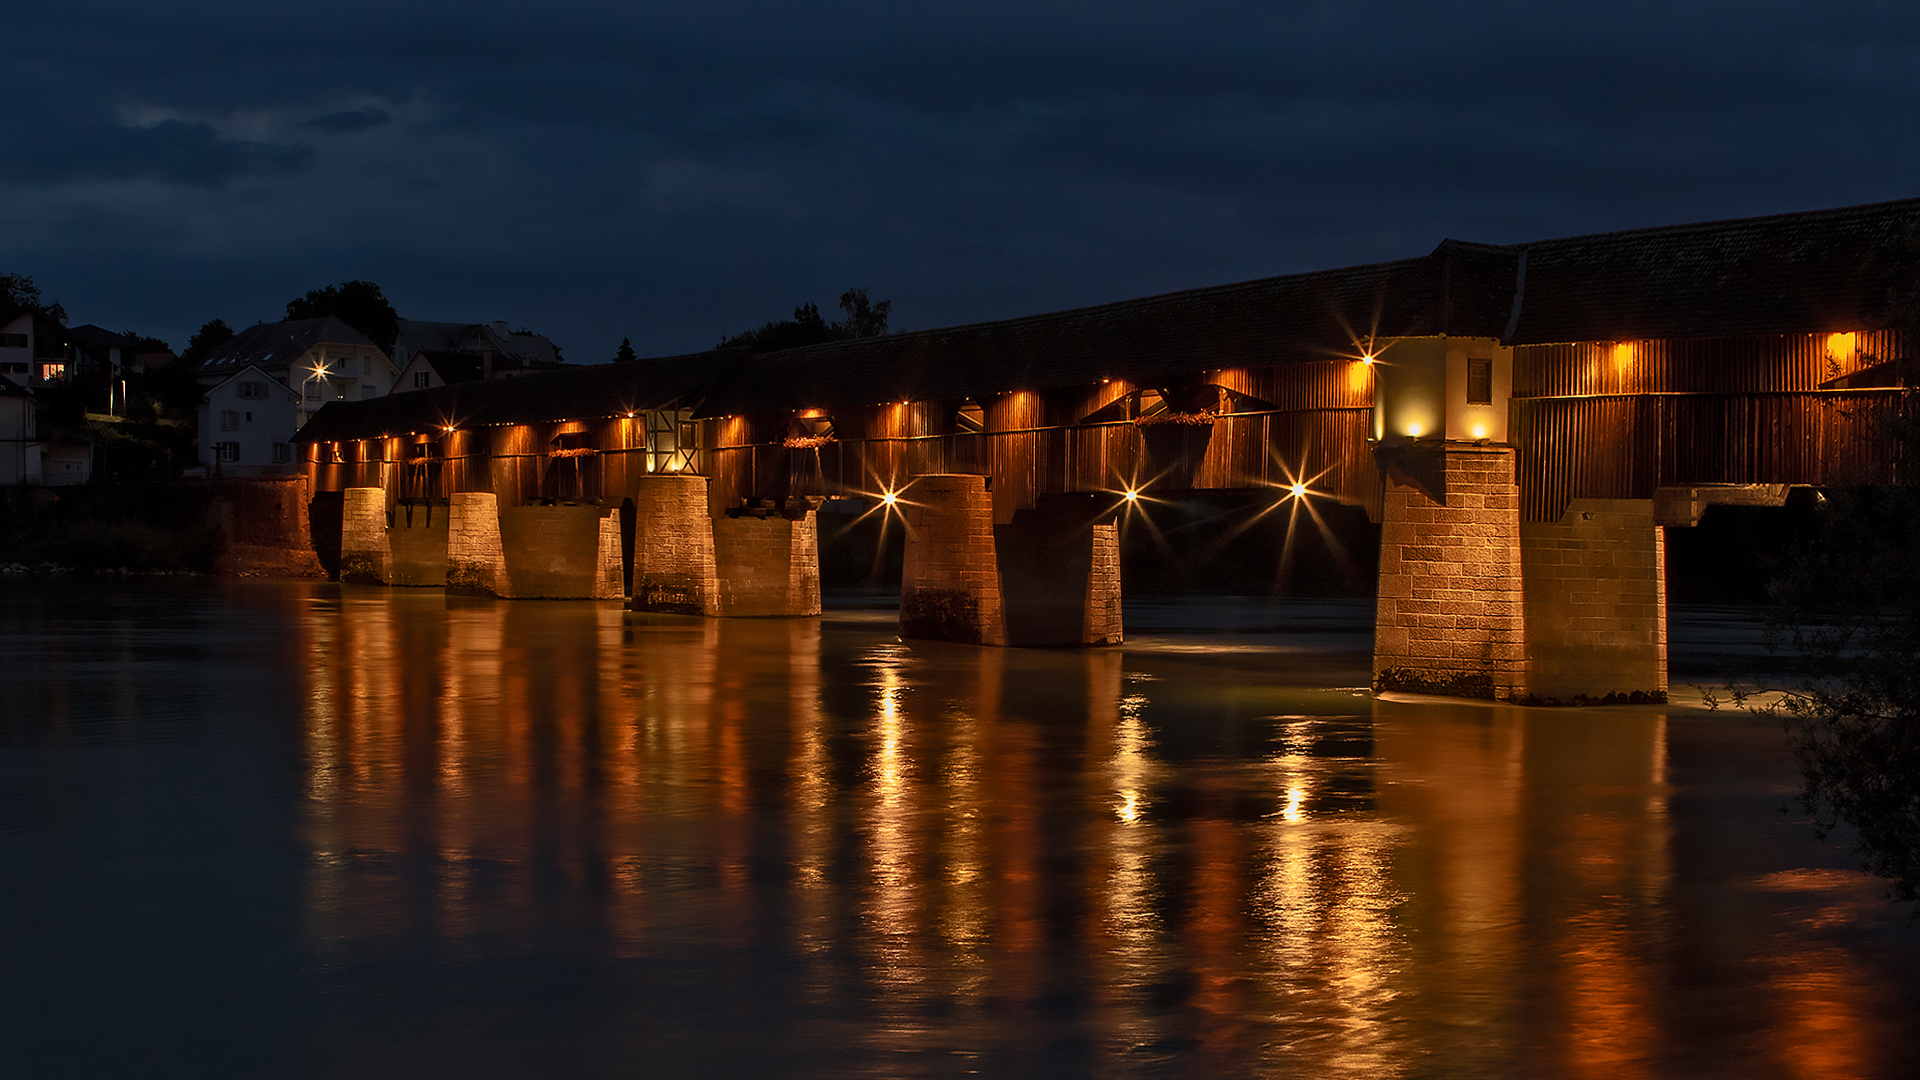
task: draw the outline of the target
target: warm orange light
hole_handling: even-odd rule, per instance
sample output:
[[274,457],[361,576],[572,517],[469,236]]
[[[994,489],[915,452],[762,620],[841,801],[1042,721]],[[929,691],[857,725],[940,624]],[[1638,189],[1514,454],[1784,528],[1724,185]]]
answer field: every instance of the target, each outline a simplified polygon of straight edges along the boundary
[[1857,346],[1857,335],[1853,332],[1839,332],[1828,335],[1826,342],[1826,350],[1829,357],[1836,362],[1844,364],[1852,361],[1856,354]]
[[1615,343],[1612,349],[1612,359],[1615,366],[1623,372],[1632,366],[1634,359],[1634,348],[1632,343],[1628,342]]
[[1365,365],[1372,365],[1375,361],[1375,357],[1370,354],[1364,354],[1361,358],[1361,363]]
[[1124,492],[1124,499],[1129,502],[1134,502],[1138,500],[1139,495],[1137,490],[1129,489]]
[[1350,392],[1357,393],[1364,392],[1368,385],[1370,373],[1371,358],[1364,358],[1360,361],[1349,365],[1347,374]]
[[449,424],[443,427],[443,431],[447,433],[453,433],[456,429],[455,425]]
[[1482,439],[1487,438],[1487,429],[1485,424],[1475,424],[1472,429],[1472,434],[1475,439]]
[[1289,489],[1292,496],[1296,498],[1303,498],[1307,493],[1307,489],[1305,484],[1301,482],[1294,482]]
[[1423,431],[1423,426],[1418,422],[1406,424],[1406,432],[1409,437],[1417,438],[1420,437]]
[[898,502],[898,494],[892,491],[885,491],[881,497],[881,501],[884,506],[893,507]]

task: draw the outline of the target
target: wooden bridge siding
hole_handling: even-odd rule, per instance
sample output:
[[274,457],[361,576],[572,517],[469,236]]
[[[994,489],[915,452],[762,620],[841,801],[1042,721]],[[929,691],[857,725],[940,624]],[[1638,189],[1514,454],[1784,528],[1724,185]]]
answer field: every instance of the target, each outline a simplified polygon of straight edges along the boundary
[[[1513,393],[1516,398],[1649,393],[1761,393],[1817,390],[1822,382],[1883,360],[1903,355],[1901,332],[1889,330],[1856,332],[1854,357],[1841,363],[1828,356],[1828,334],[1803,334],[1732,338],[1665,339],[1527,346],[1515,347]],[[1615,361],[1615,345],[1626,345],[1625,364]]]
[[1884,483],[1894,481],[1896,445],[1890,427],[1902,408],[1902,390],[1871,391],[1677,394],[1660,396],[1515,399],[1511,406],[1510,433],[1516,446],[1523,518],[1532,521],[1558,521],[1572,498],[1651,498],[1658,487],[1712,484],[1767,484],[1820,485],[1851,482]]

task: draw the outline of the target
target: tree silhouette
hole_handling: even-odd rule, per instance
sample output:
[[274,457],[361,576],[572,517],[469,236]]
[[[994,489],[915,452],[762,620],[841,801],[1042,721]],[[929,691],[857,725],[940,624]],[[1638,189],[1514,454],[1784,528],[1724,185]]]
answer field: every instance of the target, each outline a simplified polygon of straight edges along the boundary
[[638,359],[629,339],[623,338],[615,357],[615,362],[632,362]]
[[189,340],[180,358],[186,368],[200,364],[213,350],[235,337],[235,332],[223,319],[215,318],[205,323]]
[[22,309],[30,309],[42,312],[63,325],[67,322],[67,315],[62,305],[57,301],[43,303],[41,291],[30,276],[15,274],[0,274],[0,311],[10,315]]
[[285,318],[290,320],[335,316],[367,337],[384,351],[391,348],[397,336],[398,315],[376,283],[357,279],[310,291],[303,296],[287,303]]
[[840,305],[844,319],[831,323],[826,322],[816,304],[809,302],[796,306],[792,319],[766,322],[755,328],[722,339],[717,347],[744,346],[757,353],[877,336],[887,333],[891,301],[870,302],[865,287],[854,287],[840,295]]

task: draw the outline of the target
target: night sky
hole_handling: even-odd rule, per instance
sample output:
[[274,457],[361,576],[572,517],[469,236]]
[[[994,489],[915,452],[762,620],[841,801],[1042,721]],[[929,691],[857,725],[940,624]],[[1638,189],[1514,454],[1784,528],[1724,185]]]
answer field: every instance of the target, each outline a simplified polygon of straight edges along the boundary
[[349,277],[376,280],[407,318],[507,321],[551,335],[575,363],[608,360],[624,336],[644,355],[691,351],[813,299],[828,311],[849,284],[894,301],[894,325],[915,329],[1006,317],[1223,282],[1422,254],[1446,236],[1494,243],[1920,195],[1920,9],[1909,3],[1259,3],[681,4],[344,1],[297,11],[246,1],[29,0],[9,6],[0,121],[0,272],[28,273],[79,322],[157,334],[179,348],[201,322],[275,320],[290,297]]

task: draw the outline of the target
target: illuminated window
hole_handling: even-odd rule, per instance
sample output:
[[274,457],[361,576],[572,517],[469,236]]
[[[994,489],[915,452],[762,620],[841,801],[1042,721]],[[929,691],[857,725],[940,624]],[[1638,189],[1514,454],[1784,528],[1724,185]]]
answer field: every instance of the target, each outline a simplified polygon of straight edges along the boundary
[[1492,404],[1492,371],[1493,365],[1491,359],[1467,359],[1466,400],[1468,404],[1487,405]]

